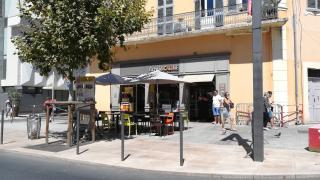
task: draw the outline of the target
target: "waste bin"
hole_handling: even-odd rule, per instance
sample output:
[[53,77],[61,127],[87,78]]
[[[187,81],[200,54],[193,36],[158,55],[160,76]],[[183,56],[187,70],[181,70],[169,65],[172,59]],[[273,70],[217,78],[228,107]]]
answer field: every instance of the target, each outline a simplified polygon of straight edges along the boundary
[[28,139],[38,139],[40,138],[41,122],[41,117],[38,115],[29,115],[27,118],[27,129]]
[[316,125],[309,128],[309,150],[311,151],[320,152],[320,124],[318,125]]

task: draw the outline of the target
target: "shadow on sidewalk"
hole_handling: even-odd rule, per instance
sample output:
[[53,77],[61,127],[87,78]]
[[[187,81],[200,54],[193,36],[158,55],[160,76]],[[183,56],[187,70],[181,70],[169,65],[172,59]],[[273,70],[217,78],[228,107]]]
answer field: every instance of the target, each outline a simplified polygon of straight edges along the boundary
[[251,146],[251,145],[248,144],[248,142],[252,142],[251,141],[247,139],[243,139],[239,134],[234,133],[220,140],[223,141],[237,141],[238,143],[238,145],[242,146],[245,150],[247,154],[246,157],[249,156],[253,159],[253,150]]

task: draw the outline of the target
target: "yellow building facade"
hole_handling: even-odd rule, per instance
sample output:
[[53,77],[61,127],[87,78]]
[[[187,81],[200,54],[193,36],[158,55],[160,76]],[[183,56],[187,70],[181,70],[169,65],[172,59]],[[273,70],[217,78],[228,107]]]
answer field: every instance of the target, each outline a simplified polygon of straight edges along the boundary
[[[175,102],[168,99],[174,99],[188,109],[194,120],[210,117],[201,115],[212,112],[203,110],[209,102],[208,96],[213,89],[217,89],[221,93],[230,92],[231,98],[235,104],[253,103],[253,90],[252,37],[251,31],[252,18],[248,10],[248,0],[148,0],[146,10],[153,10],[153,17],[142,31],[127,37],[127,49],[116,48],[112,72],[127,77],[134,77],[152,70],[161,69],[192,82],[191,84],[160,85],[160,95],[161,106],[173,109]],[[294,110],[295,98],[294,60],[292,19],[293,11],[292,1],[282,0],[277,7],[264,3],[262,28],[263,32],[263,91],[273,91],[273,102],[282,106],[285,117]],[[305,0],[298,5],[301,13],[297,15],[299,22],[298,32],[299,68],[298,75],[299,99],[305,122],[312,121],[320,121],[314,115],[310,115],[313,107],[316,103],[310,103],[309,84],[312,79],[307,75],[311,73],[317,75],[317,68],[320,69],[320,23],[312,23],[320,20],[315,14],[317,9],[310,9],[310,4]],[[134,109],[149,110],[154,107],[154,96],[155,86],[146,84],[130,88],[132,92],[122,95],[126,88],[118,85],[112,86],[110,99],[108,87],[98,87],[97,99],[99,110],[110,110],[108,103],[112,102],[112,108],[117,109],[124,95],[133,96],[133,104],[138,101],[134,96],[142,96]],[[103,74],[97,67],[96,61],[90,65],[90,74],[99,75]],[[316,76],[314,81],[318,82]]]

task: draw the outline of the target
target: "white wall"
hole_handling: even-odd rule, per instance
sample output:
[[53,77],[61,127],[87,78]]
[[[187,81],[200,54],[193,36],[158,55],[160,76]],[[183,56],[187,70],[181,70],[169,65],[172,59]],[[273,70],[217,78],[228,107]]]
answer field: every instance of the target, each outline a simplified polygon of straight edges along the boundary
[[[20,21],[18,5],[18,0],[6,0],[5,5],[5,15],[8,19],[7,28],[5,28],[5,36],[4,40],[5,48],[4,50],[6,55],[7,60],[6,73],[6,78],[1,81],[1,86],[32,86],[43,87],[47,88],[52,87],[52,83],[53,79],[52,74],[47,78],[42,76],[35,70],[31,64],[27,63],[21,63],[17,55],[15,55],[16,49],[14,45],[11,41],[11,37],[12,27],[19,25]],[[61,77],[56,74],[55,81],[54,85],[56,90],[66,90],[64,85],[64,81]]]

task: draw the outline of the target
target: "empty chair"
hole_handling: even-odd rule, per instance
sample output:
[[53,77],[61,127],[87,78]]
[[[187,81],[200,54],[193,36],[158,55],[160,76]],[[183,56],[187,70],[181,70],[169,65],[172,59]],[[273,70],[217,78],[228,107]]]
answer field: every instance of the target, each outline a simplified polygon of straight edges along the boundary
[[131,126],[135,126],[135,131],[137,136],[137,123],[136,123],[133,121],[132,120],[130,116],[130,114],[123,114],[124,126],[127,126],[128,128],[128,136],[131,136]]
[[185,111],[181,112],[182,117],[184,121],[184,125],[185,123],[188,130],[188,123],[190,122],[189,117],[189,113],[186,109]]
[[161,137],[162,121],[161,123],[159,115],[154,114],[150,114],[150,132],[149,130],[150,135],[154,132],[159,134]]
[[[168,115],[165,120],[164,124],[165,126],[166,134],[172,133],[173,135],[174,131],[174,113],[168,113]],[[171,132],[169,132],[169,131],[169,126],[171,130]]]

